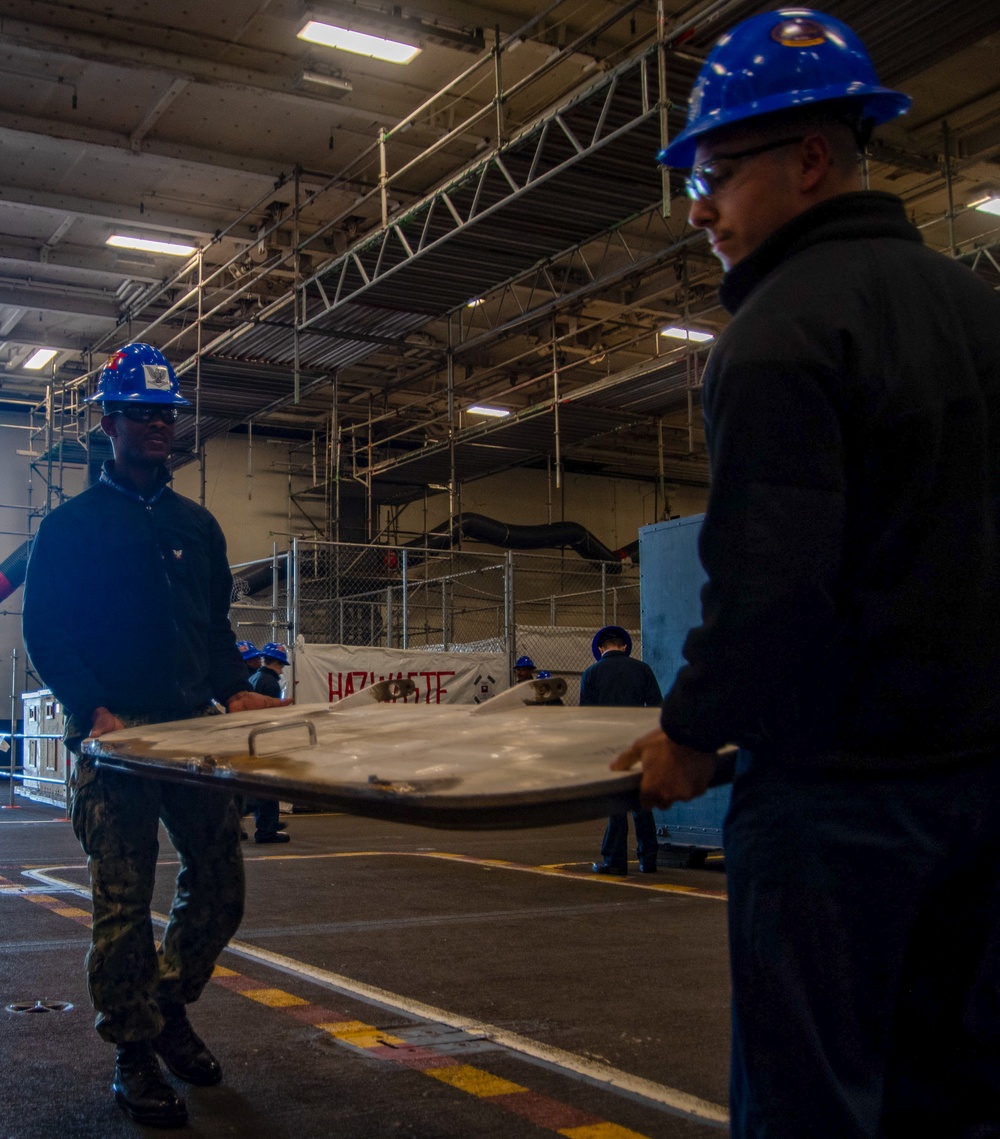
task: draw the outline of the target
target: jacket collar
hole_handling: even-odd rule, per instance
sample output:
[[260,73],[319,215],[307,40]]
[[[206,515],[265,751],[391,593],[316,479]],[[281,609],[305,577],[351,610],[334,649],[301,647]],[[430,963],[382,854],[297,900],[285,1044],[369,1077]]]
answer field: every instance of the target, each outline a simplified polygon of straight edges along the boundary
[[129,479],[116,473],[113,460],[106,460],[102,465],[100,482],[121,494],[145,505],[151,505],[157,501],[167,487],[172,476],[164,465],[159,468],[156,479],[150,491],[144,495],[140,493],[133,482]]
[[800,214],[774,232],[751,253],[736,264],[724,277],[718,293],[727,311],[734,314],[760,282],[789,257],[819,242],[835,240],[853,240],[889,237],[922,243],[921,233],[907,220],[902,200],[891,194],[875,191],[857,191],[824,201]]

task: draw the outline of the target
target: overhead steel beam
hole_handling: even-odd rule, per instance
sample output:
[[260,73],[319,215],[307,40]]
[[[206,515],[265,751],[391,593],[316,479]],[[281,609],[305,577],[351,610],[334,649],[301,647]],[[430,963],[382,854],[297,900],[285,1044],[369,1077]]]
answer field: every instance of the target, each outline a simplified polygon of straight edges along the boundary
[[119,309],[117,299],[112,297],[105,299],[86,290],[54,287],[48,284],[41,286],[27,280],[5,277],[0,279],[0,305],[8,305],[30,310],[87,316],[113,321],[117,320]]
[[173,81],[165,92],[156,102],[139,125],[129,134],[129,144],[131,149],[137,152],[144,137],[164,112],[174,101],[189,82],[185,77]]
[[[72,194],[51,192],[16,186],[0,185],[0,206],[7,204],[84,216],[104,221],[112,225],[133,224],[144,229],[177,235],[182,234],[208,239],[225,224],[224,220],[211,220],[160,209],[155,203],[141,208],[124,202],[100,201]],[[232,232],[233,237],[247,241],[253,240],[255,236],[247,225],[239,232]],[[0,149],[4,143],[4,132],[0,129]]]
[[[20,143],[29,142],[36,150],[44,146],[60,147],[63,151],[74,144],[91,148],[106,148],[109,152],[132,151],[127,134],[89,128],[69,126],[64,120],[53,120],[25,115],[0,113],[0,147],[8,151]],[[277,164],[173,143],[157,143],[147,139],[141,141],[139,161],[145,156],[235,173],[247,180],[259,179],[258,185],[272,183],[284,173]],[[165,229],[179,229],[210,234],[220,227],[220,223],[157,210],[155,204],[138,218],[147,227]],[[243,236],[253,238],[248,230]]]
[[13,261],[29,265],[76,269],[86,272],[114,278],[117,285],[123,277],[145,283],[151,283],[162,279],[163,271],[158,271],[152,258],[136,254],[134,260],[125,261],[116,251],[110,249],[102,250],[79,246],[43,244],[21,238],[0,234],[0,261]]
[[[264,93],[319,105],[332,112],[338,111],[338,104],[328,91],[321,93],[297,86],[303,59],[274,52],[253,51],[246,54],[266,59],[276,70],[266,70],[157,47],[141,41],[104,35],[94,35],[68,27],[3,18],[3,39],[5,44],[45,54],[50,70],[53,57],[63,57],[128,69],[156,72],[202,84],[253,94]],[[382,121],[386,113],[377,106],[359,107],[353,100],[351,106],[342,108],[343,115],[371,123],[372,116]],[[220,47],[232,48],[232,44],[220,42]],[[417,90],[417,96],[432,93]]]

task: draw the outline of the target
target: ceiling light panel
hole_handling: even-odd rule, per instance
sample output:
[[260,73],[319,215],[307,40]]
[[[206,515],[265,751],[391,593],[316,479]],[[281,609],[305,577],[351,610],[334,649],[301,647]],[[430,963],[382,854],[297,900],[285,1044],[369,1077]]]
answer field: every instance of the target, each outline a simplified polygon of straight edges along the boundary
[[418,46],[365,33],[310,18],[297,33],[298,37],[309,42],[396,64],[407,64],[421,51]]
[[176,256],[188,256],[196,252],[198,247],[179,243],[167,242],[116,234],[107,238],[106,243],[110,247]]
[[681,340],[695,342],[706,342],[714,339],[713,335],[705,332],[700,331],[677,326],[671,326],[661,330],[660,335]]
[[23,369],[35,371],[40,370],[53,360],[59,350],[45,349],[37,349],[23,364]]

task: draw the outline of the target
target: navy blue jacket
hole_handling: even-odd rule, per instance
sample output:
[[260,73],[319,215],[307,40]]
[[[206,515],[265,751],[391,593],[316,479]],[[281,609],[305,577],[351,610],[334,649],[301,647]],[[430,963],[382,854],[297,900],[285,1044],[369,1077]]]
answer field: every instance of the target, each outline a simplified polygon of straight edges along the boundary
[[660,703],[662,696],[656,677],[649,665],[627,655],[622,651],[610,650],[584,671],[581,677],[580,705],[641,706],[651,707]]
[[114,713],[149,716],[159,721],[187,717],[214,698],[223,703],[232,695],[249,689],[246,667],[237,650],[228,619],[232,585],[222,530],[208,510],[168,489],[165,469],[157,487],[144,500],[133,487],[114,480],[113,464],[107,463],[100,481],[44,517],[32,546],[24,590],[23,637],[34,668],[82,728],[89,728],[95,707],[104,706]]
[[721,298],[736,317],[719,338],[706,367],[703,404],[713,483],[699,544],[709,580],[702,593],[703,623],[686,638],[684,666],[664,702],[662,725],[672,738],[705,751],[733,741],[772,761],[896,766],[961,761],[1000,746],[1000,297],[962,264],[924,247],[899,198],[867,191],[824,202],[785,225],[726,275]]
[[279,675],[271,669],[261,665],[261,668],[255,671],[249,680],[250,687],[256,692],[266,696],[281,698],[281,684]]

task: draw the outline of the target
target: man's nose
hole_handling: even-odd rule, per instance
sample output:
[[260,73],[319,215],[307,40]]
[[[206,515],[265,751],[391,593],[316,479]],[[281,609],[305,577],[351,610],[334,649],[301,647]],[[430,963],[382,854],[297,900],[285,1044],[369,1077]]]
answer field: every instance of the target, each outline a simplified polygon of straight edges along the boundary
[[709,228],[717,218],[718,214],[710,199],[698,198],[693,200],[689,209],[688,222],[694,228]]

